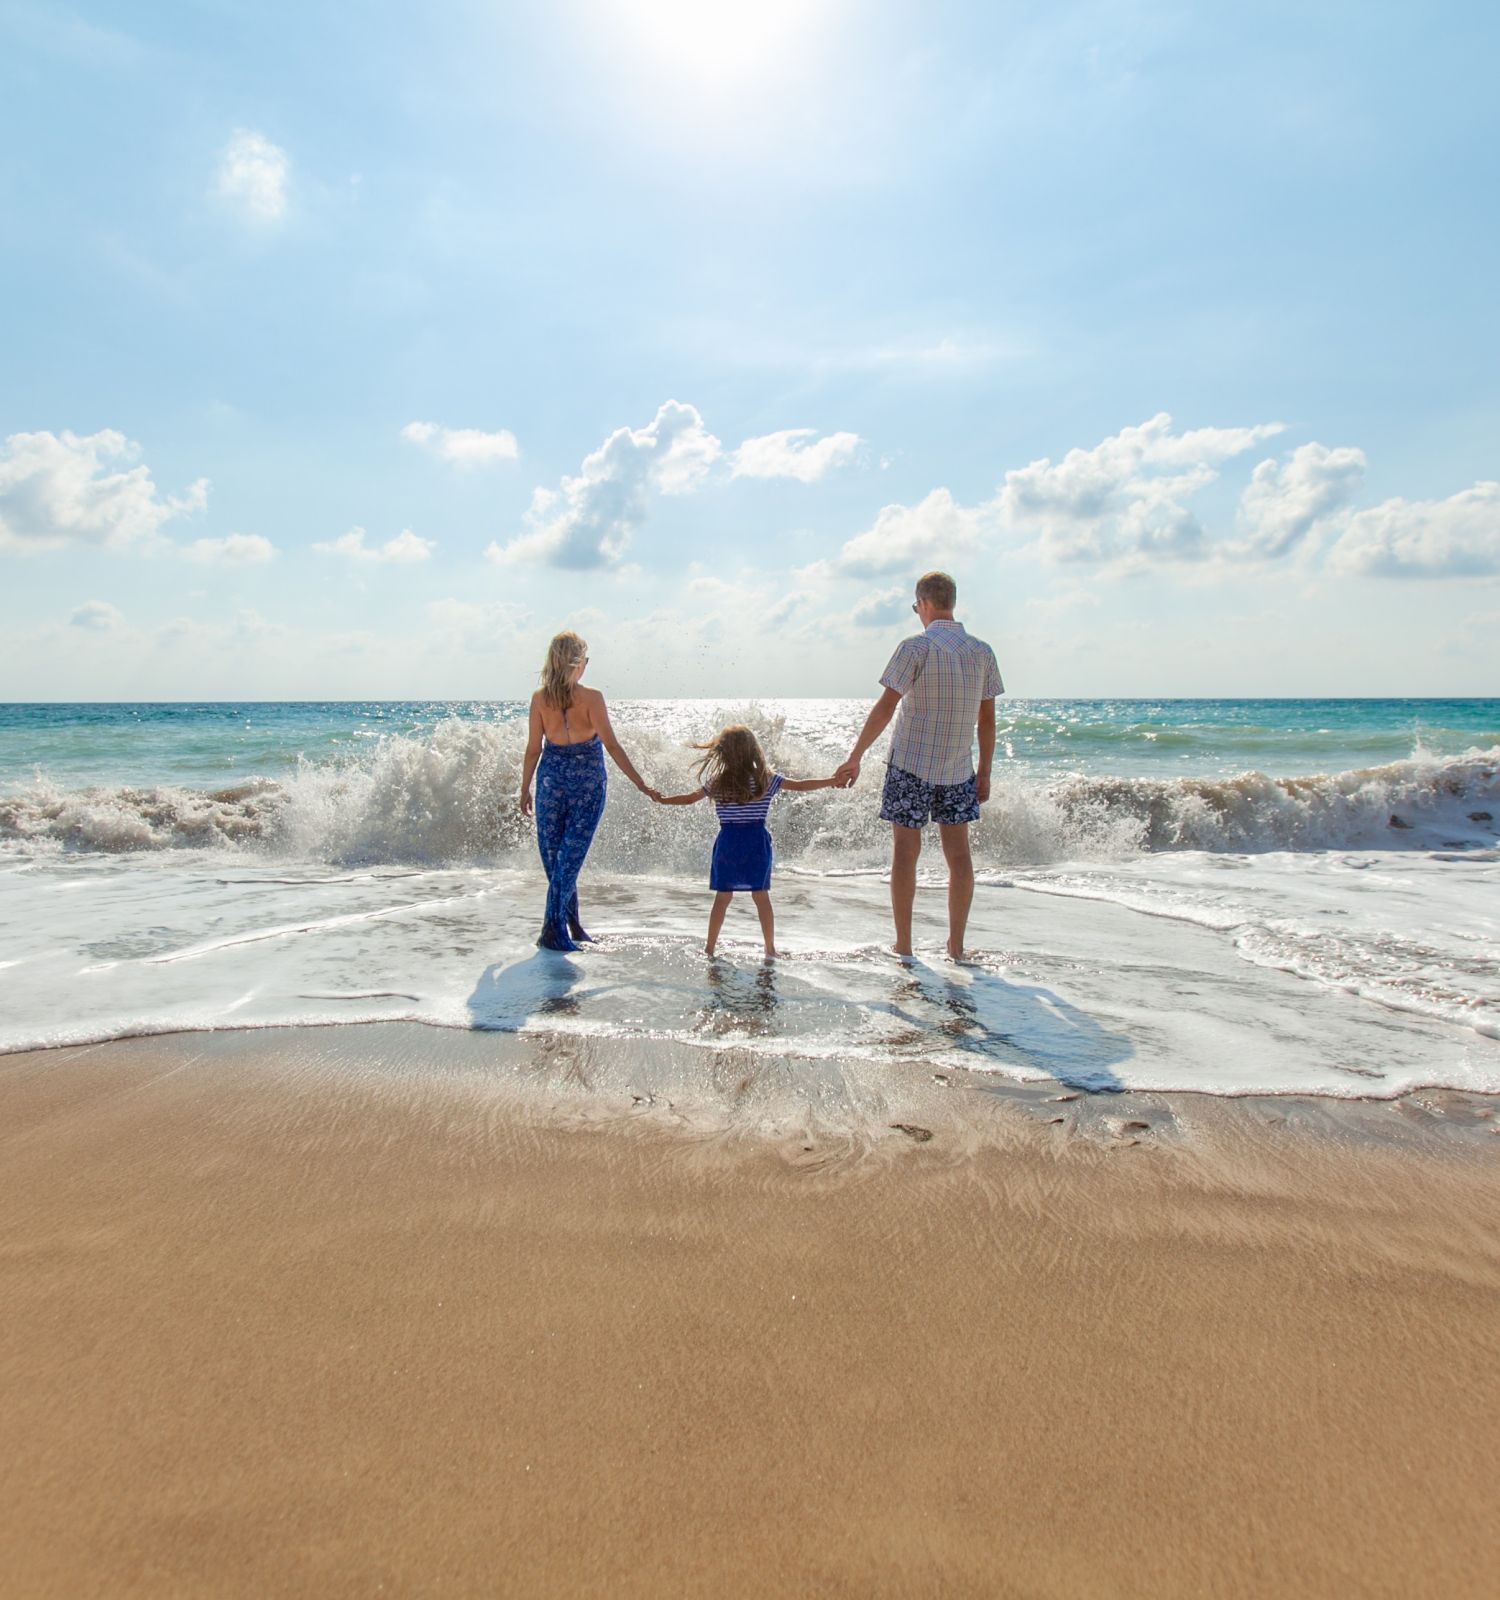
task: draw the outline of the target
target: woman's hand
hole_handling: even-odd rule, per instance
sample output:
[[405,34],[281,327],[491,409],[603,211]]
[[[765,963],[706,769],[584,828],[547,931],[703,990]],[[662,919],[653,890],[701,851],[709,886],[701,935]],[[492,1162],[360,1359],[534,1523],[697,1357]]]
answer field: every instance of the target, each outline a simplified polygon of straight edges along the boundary
[[657,804],[663,803],[663,795],[658,789],[648,786],[643,786],[642,792],[647,795],[650,800]]
[[518,809],[523,816],[531,817],[533,813],[533,801],[531,792],[529,788],[522,791],[518,800]]

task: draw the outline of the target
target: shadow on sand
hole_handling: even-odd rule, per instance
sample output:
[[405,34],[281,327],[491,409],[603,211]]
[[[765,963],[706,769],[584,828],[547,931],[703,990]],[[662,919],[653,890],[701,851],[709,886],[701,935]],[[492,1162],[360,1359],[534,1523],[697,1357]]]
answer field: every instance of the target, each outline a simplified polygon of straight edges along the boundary
[[1127,1087],[1112,1069],[1135,1054],[1129,1037],[1109,1032],[1085,1012],[1048,989],[1034,985],[1007,982],[985,970],[966,967],[963,981],[916,963],[904,969],[891,1006],[879,1008],[909,1024],[911,1033],[899,1042],[909,1049],[936,1035],[942,1046],[978,1056],[975,1067],[1043,1071],[1065,1086],[1094,1093],[1120,1093]]
[[495,962],[483,971],[466,1002],[473,1028],[480,1031],[514,1032],[533,1017],[577,1015],[589,991],[577,991],[584,974],[579,965],[560,952],[539,950],[534,954],[504,967]]
[[[825,978],[794,962],[781,967],[766,963],[747,969],[719,959],[685,985],[661,971],[624,987],[634,993],[633,1012],[649,990],[657,1025],[707,1039],[772,1038],[782,1033],[846,1044],[857,1055],[863,1034],[865,1046],[910,1062],[929,1059],[935,1051],[972,1057],[972,1067],[1031,1079],[1042,1073],[1073,1090],[1116,1094],[1127,1087],[1113,1069],[1135,1054],[1131,1039],[1106,1029],[1090,1015],[1046,987],[1007,980],[974,965],[946,971],[917,962],[882,975],[873,992],[832,994]],[[479,977],[466,1003],[474,1030],[508,1032],[551,1018],[578,1017],[622,987],[621,982],[585,982],[585,967],[562,953],[539,951],[508,965],[492,964]],[[869,1031],[876,1019],[885,1019],[886,1028]]]

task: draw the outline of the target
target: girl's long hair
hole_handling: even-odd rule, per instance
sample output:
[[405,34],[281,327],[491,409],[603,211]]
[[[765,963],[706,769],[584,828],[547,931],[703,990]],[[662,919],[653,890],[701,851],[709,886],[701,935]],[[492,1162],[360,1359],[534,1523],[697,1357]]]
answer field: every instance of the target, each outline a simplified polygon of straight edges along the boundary
[[763,796],[770,783],[769,764],[753,731],[742,724],[724,727],[712,740],[692,747],[707,752],[695,768],[706,791],[713,800],[729,804],[745,804]]
[[549,645],[541,674],[542,695],[562,712],[568,711],[572,706],[574,695],[572,672],[579,662],[587,657],[588,649],[586,642],[575,632],[565,631],[554,636]]

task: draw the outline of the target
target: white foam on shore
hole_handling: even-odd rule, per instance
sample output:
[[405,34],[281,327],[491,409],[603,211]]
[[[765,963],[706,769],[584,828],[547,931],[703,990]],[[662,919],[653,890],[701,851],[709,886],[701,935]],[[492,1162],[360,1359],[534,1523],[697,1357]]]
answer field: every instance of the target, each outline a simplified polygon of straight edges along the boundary
[[[888,1063],[997,1073],[1078,1087],[1390,1097],[1424,1085],[1500,1093],[1500,1045],[1474,1022],[1494,1015],[1489,991],[1467,991],[1472,1017],[1406,1005],[1318,970],[1262,959],[1248,933],[1290,918],[1294,885],[1314,880],[1304,855],[1273,863],[1257,880],[1255,857],[1226,875],[1215,857],[1177,857],[1181,880],[1150,883],[1082,867],[980,887],[971,931],[977,964],[959,967],[940,958],[943,896],[936,887],[919,895],[919,962],[905,968],[885,953],[887,889],[877,876],[783,875],[776,892],[783,959],[770,968],[759,961],[749,910],[734,909],[721,960],[711,965],[700,951],[708,896],[696,877],[589,873],[584,914],[604,943],[576,957],[537,952],[531,944],[543,888],[537,867],[341,872],[224,872],[216,855],[177,855],[143,861],[85,855],[55,860],[8,883],[0,939],[0,1048],[16,1049],[194,1029],[405,1020],[471,1030],[684,1044],[712,1054],[729,1047],[780,1059],[847,1062],[876,1074]],[[1402,937],[1430,943],[1468,933],[1475,963],[1494,960],[1494,925],[1448,929],[1428,915]],[[1379,918],[1373,878],[1370,925],[1340,917],[1331,884],[1372,871],[1328,861],[1329,925],[1349,922],[1347,949],[1355,952]],[[1420,870],[1397,904],[1415,918],[1433,898]],[[1477,900],[1462,899],[1443,914],[1468,919]]]

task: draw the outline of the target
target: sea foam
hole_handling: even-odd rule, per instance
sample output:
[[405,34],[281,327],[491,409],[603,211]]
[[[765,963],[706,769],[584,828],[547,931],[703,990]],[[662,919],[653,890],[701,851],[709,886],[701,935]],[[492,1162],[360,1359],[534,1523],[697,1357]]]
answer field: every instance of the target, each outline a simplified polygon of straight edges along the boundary
[[[533,850],[530,825],[516,809],[525,733],[519,725],[450,718],[421,736],[386,735],[353,758],[300,762],[291,774],[209,791],[178,786],[61,788],[44,774],[0,796],[0,846],[112,853],[204,849],[334,863],[448,865],[504,863]],[[1420,754],[1376,767],[1283,779],[1252,771],[1230,777],[1115,777],[1084,773],[1056,776],[1000,760],[989,805],[973,836],[976,858],[989,866],[1114,859],[1166,851],[1251,851],[1368,848],[1477,848],[1494,842],[1500,809],[1499,747],[1441,758]],[[773,832],[781,861],[827,870],[868,868],[884,861],[888,837],[872,798],[883,769],[872,757],[857,788],[788,799],[773,809]],[[671,872],[691,865],[701,845],[691,826],[657,808],[613,772],[611,798],[592,859],[616,871]],[[689,749],[660,729],[637,728],[628,735],[633,761],[659,787],[692,787]],[[834,754],[787,736],[777,721],[740,707],[739,715],[759,726],[773,763],[796,777],[824,775],[837,762]]]

